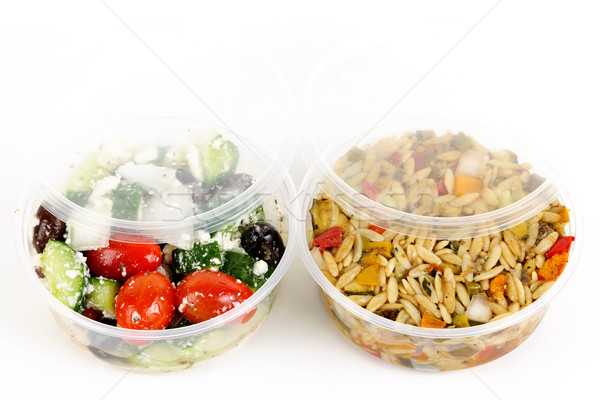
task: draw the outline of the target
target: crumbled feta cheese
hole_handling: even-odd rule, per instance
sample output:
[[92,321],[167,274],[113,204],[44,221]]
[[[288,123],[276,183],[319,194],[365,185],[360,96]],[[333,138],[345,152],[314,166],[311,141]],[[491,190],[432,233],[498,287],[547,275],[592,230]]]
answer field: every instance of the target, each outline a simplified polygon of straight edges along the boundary
[[265,274],[268,270],[268,266],[266,262],[262,260],[260,260],[254,263],[253,272],[255,276],[261,276]]
[[116,141],[104,143],[101,148],[97,158],[97,161],[99,165],[108,169],[112,170],[125,163],[131,160],[133,153],[127,148],[131,145],[126,138],[120,137],[120,141]]
[[107,176],[96,183],[94,189],[90,195],[88,202],[93,202],[117,188],[120,182],[120,178],[116,176]]
[[198,147],[194,145],[189,145],[185,151],[185,155],[190,172],[198,181],[203,181],[203,173],[202,168],[200,164],[200,155]]
[[74,279],[82,274],[77,270],[69,269],[65,271],[65,275],[70,279]]
[[196,232],[195,230],[194,236],[196,239],[198,241],[202,243],[208,242],[211,241],[211,237],[210,233],[207,232],[202,230],[197,230]]
[[192,249],[194,244],[194,240],[191,236],[190,234],[184,233],[179,237],[182,238],[178,241],[171,244],[178,248],[185,250],[190,250]]
[[218,231],[213,238],[219,245],[220,251],[227,251],[241,248],[241,239],[239,238],[232,239],[231,234],[227,232]]
[[139,322],[141,318],[138,312],[137,311],[133,311],[131,315],[132,321],[134,323],[135,323]]
[[150,164],[144,165],[137,165],[129,163],[121,166],[117,168],[116,172],[122,176],[130,182],[134,182],[139,184],[148,190],[153,190],[157,192],[161,192],[175,187],[181,184],[176,178],[176,170],[172,168],[162,167]]
[[186,309],[185,308],[189,303],[187,299],[187,297],[183,297],[183,298],[178,308],[179,312],[183,313],[182,312]]

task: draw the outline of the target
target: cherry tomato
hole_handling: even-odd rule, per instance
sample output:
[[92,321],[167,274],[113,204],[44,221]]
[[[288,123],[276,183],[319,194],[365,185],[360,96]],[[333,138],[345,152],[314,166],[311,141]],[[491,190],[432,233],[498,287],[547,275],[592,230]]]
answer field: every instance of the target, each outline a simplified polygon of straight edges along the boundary
[[109,246],[95,250],[91,250],[87,252],[87,263],[93,273],[98,276],[123,282],[139,272],[154,271],[161,265],[162,257],[160,247],[155,243],[142,243],[149,239],[133,236],[114,236],[109,242]]
[[174,315],[175,307],[175,290],[170,280],[163,275],[157,272],[140,272],[126,281],[115,298],[116,314],[117,325],[124,328],[144,330],[160,330],[166,328]]
[[[237,306],[250,297],[253,293],[249,287],[240,281],[225,273],[208,270],[200,270],[192,273],[188,275],[178,284],[176,292],[176,301],[178,309],[188,321],[195,323],[203,322],[226,312]],[[252,310],[241,320],[244,322],[251,318],[256,310]]]

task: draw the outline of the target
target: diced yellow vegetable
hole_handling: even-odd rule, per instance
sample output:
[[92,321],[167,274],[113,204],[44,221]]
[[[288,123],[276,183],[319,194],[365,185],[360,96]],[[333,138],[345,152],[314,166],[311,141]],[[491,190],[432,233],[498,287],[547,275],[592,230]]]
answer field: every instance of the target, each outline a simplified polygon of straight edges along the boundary
[[464,174],[458,174],[455,179],[454,195],[459,196],[469,193],[480,193],[483,188],[483,181],[479,178]]
[[358,283],[356,279],[350,283],[343,287],[345,294],[372,294],[374,291],[374,285],[365,285]]
[[570,221],[569,214],[569,210],[565,207],[560,213],[560,223],[566,223]]
[[365,285],[379,285],[379,276],[378,278],[379,266],[377,265],[372,265],[362,270],[357,276],[356,280],[358,284]]
[[363,255],[360,261],[367,265],[371,266],[372,265],[379,265],[381,261],[376,251],[369,251]]
[[380,254],[387,258],[391,258],[392,255],[391,252],[393,246],[391,242],[389,241],[383,241],[379,242],[370,242],[366,244],[363,248],[367,250],[375,250]]
[[528,229],[526,224],[527,223],[523,222],[519,224],[508,229],[520,239],[523,239],[528,233]]
[[452,324],[457,328],[465,327],[469,327],[470,325],[467,316],[464,314],[458,314],[454,316],[452,320]]

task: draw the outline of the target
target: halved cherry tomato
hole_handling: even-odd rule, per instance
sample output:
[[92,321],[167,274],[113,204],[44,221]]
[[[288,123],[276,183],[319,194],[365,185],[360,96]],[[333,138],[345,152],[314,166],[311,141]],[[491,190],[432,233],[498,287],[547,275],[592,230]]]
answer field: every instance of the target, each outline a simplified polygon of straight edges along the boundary
[[163,275],[157,272],[140,272],[126,281],[115,298],[116,318],[119,327],[142,330],[161,330],[167,327],[174,314],[175,308],[175,290],[170,280]]
[[154,271],[161,265],[162,257],[160,247],[155,243],[145,243],[149,239],[135,236],[125,236],[121,235],[112,237],[107,247],[95,250],[91,250],[87,252],[87,263],[93,273],[98,276],[123,282],[139,272]]
[[[240,281],[225,273],[209,270],[200,270],[187,275],[178,285],[176,291],[176,300],[177,308],[188,321],[195,323],[199,323],[205,321],[222,314],[234,308],[249,298],[253,293],[249,287]],[[245,316],[241,322],[245,322],[250,319],[256,310],[254,309]]]

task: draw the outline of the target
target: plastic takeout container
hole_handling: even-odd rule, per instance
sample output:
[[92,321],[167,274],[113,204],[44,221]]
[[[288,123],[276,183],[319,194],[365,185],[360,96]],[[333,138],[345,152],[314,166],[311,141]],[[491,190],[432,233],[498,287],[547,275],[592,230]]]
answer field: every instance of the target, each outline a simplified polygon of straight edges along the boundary
[[[402,79],[402,55],[395,52],[393,47],[382,47],[334,52],[314,74],[305,96],[302,113],[307,140],[304,153],[312,168],[300,188],[305,195],[301,213],[304,218],[305,235],[300,235],[300,253],[310,273],[317,283],[327,312],[344,335],[367,352],[395,364],[423,370],[446,370],[476,366],[497,358],[513,350],[531,335],[542,319],[551,301],[566,283],[574,270],[581,248],[581,236],[576,224],[576,209],[552,168],[535,152],[515,138],[499,130],[468,119],[435,115],[408,117],[399,110],[390,107],[389,99],[377,97],[376,88],[396,87]],[[311,211],[315,200],[324,195],[331,199],[348,218],[360,221],[363,227],[374,225],[408,237],[453,241],[493,235],[518,225],[537,215],[556,199],[570,210],[570,221],[564,227],[565,235],[576,236],[565,270],[552,287],[538,299],[508,316],[488,323],[453,329],[433,329],[396,322],[368,310],[352,301],[325,276],[330,272],[309,252],[314,235]],[[386,151],[385,138],[393,137],[400,138],[404,132],[434,131],[438,137],[449,131],[455,134],[463,131],[491,151],[507,149],[517,155],[520,163],[531,163],[530,173],[541,177],[537,186],[497,208],[478,213],[471,210],[446,217],[438,201],[438,190],[427,200],[430,207],[426,213],[416,200],[401,207],[394,203],[387,203],[361,186],[362,176],[355,182],[343,174],[352,163],[336,163],[353,148],[363,149],[380,141],[382,152]],[[388,80],[389,86],[375,85]],[[376,60],[388,60],[379,66]],[[355,162],[368,162],[359,158]]]
[[[24,269],[46,302],[59,325],[74,341],[105,361],[132,369],[148,371],[167,371],[187,368],[197,362],[214,357],[237,345],[260,326],[273,304],[275,287],[289,266],[295,248],[294,223],[288,207],[294,197],[294,187],[285,171],[289,142],[290,92],[278,69],[260,53],[240,42],[226,43],[194,44],[194,51],[182,60],[166,43],[153,43],[155,55],[131,38],[103,38],[96,43],[89,38],[69,44],[49,58],[36,73],[21,104],[17,127],[24,143],[28,185],[22,196],[17,217],[17,239]],[[32,231],[36,221],[35,213],[40,205],[81,234],[100,242],[116,234],[123,240],[129,235],[145,238],[150,242],[189,245],[194,238],[222,229],[243,217],[260,205],[265,205],[265,219],[278,229],[287,248],[273,274],[262,287],[247,300],[230,311],[204,322],[184,327],[155,331],[142,331],[120,328],[91,320],[65,306],[50,293],[35,273],[36,252],[32,244]],[[140,212],[141,220],[116,219],[104,210],[85,208],[65,196],[68,175],[90,155],[110,148],[120,163],[120,151],[140,153],[146,146],[189,148],[188,143],[203,144],[217,135],[234,144],[239,154],[236,172],[251,175],[254,181],[248,188],[207,206],[182,208],[178,199],[189,199],[193,194],[183,189],[154,193],[160,201]],[[163,57],[160,62],[154,56],[159,53]],[[158,209],[166,204],[164,214]]]

